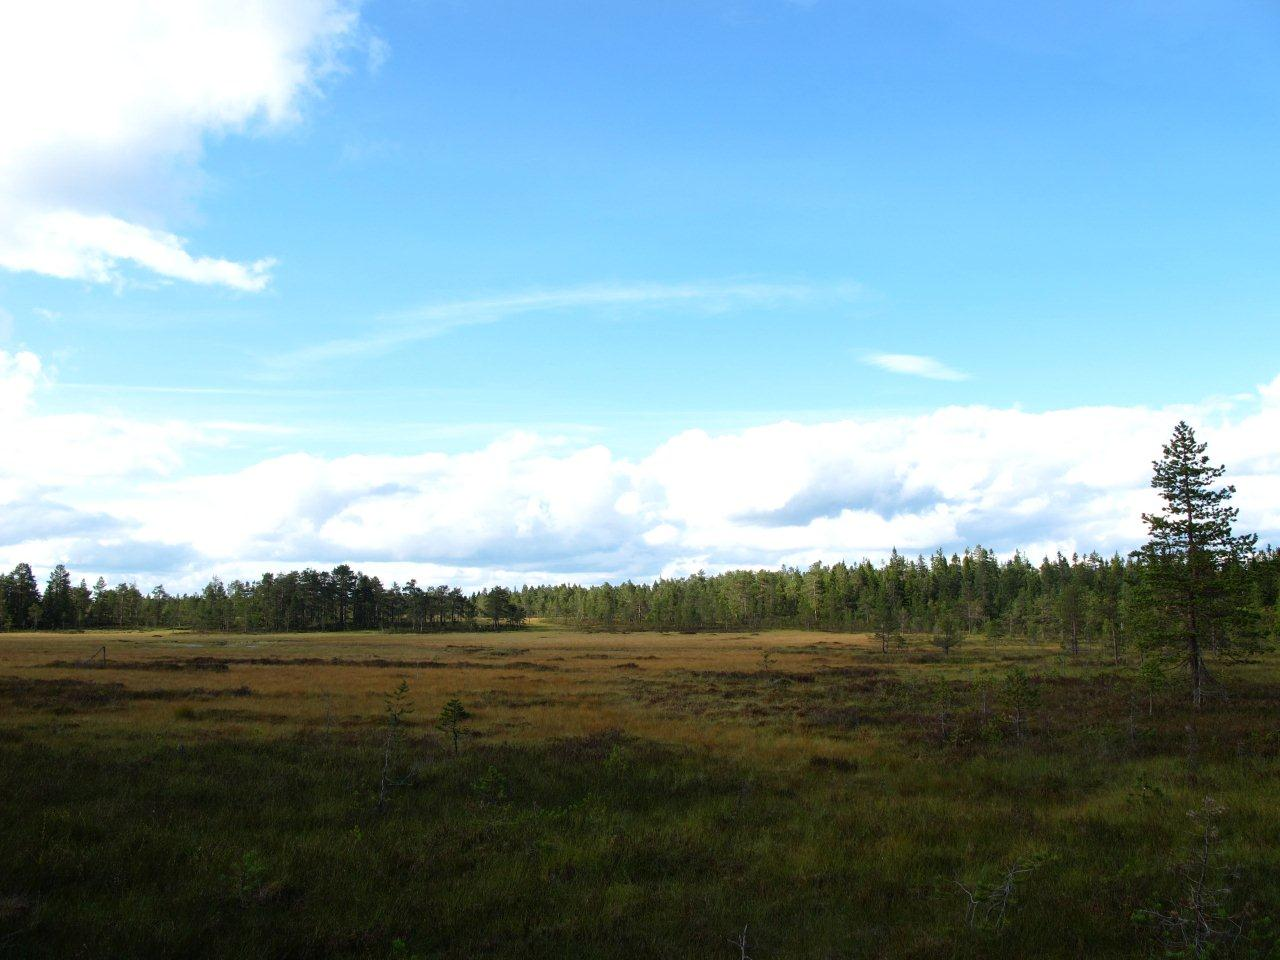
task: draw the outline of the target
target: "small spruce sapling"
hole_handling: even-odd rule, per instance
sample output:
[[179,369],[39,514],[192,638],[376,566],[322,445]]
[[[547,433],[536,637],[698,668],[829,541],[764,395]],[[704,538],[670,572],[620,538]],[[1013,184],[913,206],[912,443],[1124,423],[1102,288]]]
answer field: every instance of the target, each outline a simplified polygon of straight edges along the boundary
[[458,755],[462,724],[471,717],[459,699],[455,698],[447,702],[441,710],[437,723],[437,728],[452,738],[454,756]]
[[379,807],[384,806],[391,788],[405,785],[410,780],[409,776],[395,777],[393,773],[403,736],[403,728],[407,721],[407,717],[414,712],[414,704],[410,696],[407,681],[401,680],[395,689],[384,695],[384,710],[387,718],[388,728],[384,746],[384,751],[378,798]]
[[975,679],[972,685],[972,689],[976,699],[979,725],[979,736],[986,741],[998,738],[998,726],[993,715],[993,702],[997,694],[997,685],[995,677],[990,674],[982,674]]
[[1138,673],[1139,680],[1147,699],[1148,717],[1154,716],[1154,705],[1156,698],[1166,690],[1170,683],[1170,679],[1164,663],[1154,655],[1148,655],[1144,659]]
[[1002,693],[1004,703],[1008,711],[1008,719],[1014,728],[1017,739],[1021,741],[1025,738],[1029,717],[1031,713],[1040,702],[1040,690],[1022,667],[1016,667],[1005,676]]
[[390,728],[398,731],[409,715],[414,712],[414,704],[409,695],[409,688],[406,680],[402,680],[391,692],[384,694],[384,710],[387,716]]
[[496,804],[504,802],[508,797],[508,780],[505,774],[495,766],[491,765],[471,785],[483,804]]
[[233,864],[230,876],[232,886],[235,897],[242,905],[246,904],[262,889],[267,871],[266,862],[256,850],[247,850]]
[[944,679],[938,677],[928,687],[928,698],[936,712],[936,717],[940,742],[945,743],[950,739],[953,731],[953,718],[956,706],[956,689]]
[[411,950],[405,940],[401,938],[394,938],[391,944],[388,956],[390,960],[421,960],[422,955]]

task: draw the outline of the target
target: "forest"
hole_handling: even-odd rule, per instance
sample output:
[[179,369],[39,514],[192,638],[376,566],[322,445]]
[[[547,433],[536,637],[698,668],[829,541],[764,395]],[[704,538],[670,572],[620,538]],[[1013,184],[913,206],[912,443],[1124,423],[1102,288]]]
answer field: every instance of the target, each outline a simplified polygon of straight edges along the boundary
[[[61,564],[53,569],[43,590],[27,563],[0,577],[0,625],[7,629],[182,628],[236,632],[380,630],[416,632],[519,625],[529,616],[592,629],[694,631],[783,628],[896,635],[944,631],[1058,641],[1072,647],[1088,643],[1124,646],[1140,620],[1144,565],[1135,557],[1061,556],[1034,564],[1018,553],[1002,561],[994,551],[979,546],[957,554],[908,559],[894,552],[887,563],[816,563],[806,569],[748,570],[624,584],[528,586],[512,591],[499,587],[471,593],[445,585],[422,587],[414,581],[389,586],[344,564],[327,571],[309,569],[264,575],[257,581],[224,583],[215,577],[198,595],[172,595],[160,586],[144,594],[133,583],[72,585],[72,576]],[[1280,551],[1268,547],[1245,558],[1237,571],[1260,621],[1271,636],[1280,630]]]
[[424,632],[444,630],[495,629],[517,626],[523,621],[523,610],[512,602],[510,591],[497,587],[469,594],[448,585],[421,587],[414,580],[386,587],[378,580],[340,564],[331,571],[306,570],[264,575],[257,581],[224,583],[215,576],[199,594],[173,595],[160,584],[145,594],[130,582],[111,587],[100,577],[91,589],[84,580],[73,586],[70,572],[60,563],[51,572],[43,591],[29,564],[19,563],[11,573],[0,576],[0,628],[12,630],[46,629],[51,630],[158,628],[235,632],[291,632],[369,630]]
[[[530,616],[578,627],[609,630],[703,631],[783,628],[843,632],[873,632],[886,640],[908,634],[947,632],[1061,642],[1069,649],[1093,643],[1117,650],[1128,645],[1142,625],[1144,564],[1137,557],[1061,556],[1034,564],[1018,553],[1002,561],[994,551],[979,546],[957,554],[908,559],[894,552],[886,564],[815,563],[807,569],[743,570],[642,583],[502,587],[471,593],[445,585],[423,587],[414,582],[386,585],[343,564],[330,571],[306,570],[264,575],[257,581],[224,583],[215,578],[197,595],[172,595],[159,586],[145,594],[131,583],[75,585],[65,566],[54,567],[43,590],[27,563],[0,577],[0,625],[7,629],[184,628],[232,632],[278,632],[372,630],[420,632],[517,626]],[[1234,570],[1265,634],[1275,637],[1280,629],[1280,551],[1268,548],[1252,552]]]
[[[909,561],[895,552],[886,564],[814,564],[805,570],[743,571],[660,580],[650,584],[526,587],[514,595],[527,614],[595,628],[701,630],[784,628],[875,633],[886,636],[947,631],[1062,641],[1072,648],[1083,643],[1124,644],[1143,616],[1143,565],[1135,558],[1059,555],[1035,565],[1019,554],[1002,562],[994,552],[979,546],[948,558],[942,551]],[[1245,582],[1259,618],[1275,633],[1280,580],[1280,552],[1269,548],[1249,556],[1234,573]]]

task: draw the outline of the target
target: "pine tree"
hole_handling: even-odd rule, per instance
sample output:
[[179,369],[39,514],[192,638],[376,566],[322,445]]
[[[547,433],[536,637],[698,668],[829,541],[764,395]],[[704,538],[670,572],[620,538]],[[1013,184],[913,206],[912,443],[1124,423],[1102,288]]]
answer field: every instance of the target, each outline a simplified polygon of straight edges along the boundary
[[18,563],[10,574],[0,578],[0,587],[5,593],[7,615],[13,629],[20,630],[37,627],[39,620],[39,604],[41,597],[37,581],[30,566],[25,563]]
[[1166,503],[1159,514],[1142,514],[1151,538],[1135,555],[1142,569],[1142,602],[1148,609],[1145,640],[1151,645],[1181,651],[1190,674],[1192,701],[1197,710],[1201,705],[1208,676],[1205,659],[1213,655],[1232,657],[1257,650],[1259,634],[1242,579],[1243,562],[1254,552],[1256,535],[1233,535],[1232,528],[1239,511],[1228,504],[1236,489],[1230,485],[1215,489],[1214,484],[1225,474],[1225,466],[1213,466],[1190,426],[1179,421],[1160,461],[1154,461],[1152,485]]
[[874,612],[874,636],[880,643],[882,652],[887,654],[893,641],[901,637],[900,625],[901,602],[898,595],[897,584],[886,577],[887,582],[876,601]]
[[962,643],[959,636],[959,622],[952,604],[948,604],[941,609],[935,624],[935,635],[931,638],[930,643],[942,649],[945,656],[949,658],[951,649]]

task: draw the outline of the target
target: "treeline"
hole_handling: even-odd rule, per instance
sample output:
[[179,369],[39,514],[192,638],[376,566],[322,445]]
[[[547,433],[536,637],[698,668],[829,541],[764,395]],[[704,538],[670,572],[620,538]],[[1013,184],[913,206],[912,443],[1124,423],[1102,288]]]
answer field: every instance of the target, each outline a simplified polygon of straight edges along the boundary
[[[910,560],[894,552],[886,564],[815,564],[804,570],[740,571],[617,585],[524,587],[513,596],[528,614],[594,628],[686,631],[782,628],[874,632],[883,637],[911,633],[961,632],[1060,640],[1073,649],[1084,643],[1122,644],[1142,620],[1148,604],[1143,587],[1146,567],[1136,559],[1096,555],[1048,558],[1036,566],[1018,553],[1005,562],[981,546],[948,557],[942,552]],[[1248,556],[1234,573],[1245,582],[1245,596],[1272,633],[1277,630],[1277,597],[1280,592],[1280,551],[1268,549]]]
[[[387,585],[348,566],[263,575],[258,581],[212,581],[198,594],[169,594],[162,585],[144,594],[134,584],[74,583],[65,566],[55,566],[43,588],[25,562],[0,577],[0,629],[182,628],[239,632],[288,632],[370,630],[421,632],[514,627],[530,616],[599,629],[694,631],[782,628],[874,632],[882,636],[946,631],[1057,640],[1073,648],[1086,643],[1123,644],[1141,616],[1143,567],[1135,558],[1059,555],[1035,565],[1019,554],[1006,561],[980,546],[958,554],[907,559],[895,552],[887,563],[815,564],[806,569],[750,570],[623,584],[526,586],[514,592],[498,587],[474,593],[446,585],[423,587],[414,582]],[[1280,630],[1280,551],[1266,549],[1248,557],[1238,571],[1256,615],[1273,636]]]
[[[134,584],[74,583],[65,566],[55,566],[43,588],[25,562],[0,577],[0,629],[182,628],[239,632],[288,632],[370,630],[421,632],[514,627],[531,615],[591,629],[697,631],[781,628],[874,632],[881,635],[959,631],[964,633],[1060,640],[1073,649],[1087,643],[1122,644],[1141,619],[1143,567],[1135,558],[1059,555],[1035,565],[1019,554],[1003,562],[990,550],[978,547],[956,554],[907,559],[895,552],[887,563],[815,564],[806,569],[750,570],[623,584],[527,586],[513,592],[501,587],[470,593],[446,585],[423,587],[414,582],[387,585],[348,566],[264,575],[257,581],[212,581],[198,594],[169,594],[162,585],[144,594]],[[1238,571],[1253,610],[1270,635],[1280,632],[1280,551],[1266,549],[1248,556]]]
[[343,564],[330,571],[310,569],[262,576],[259,580],[224,583],[216,577],[198,594],[172,595],[161,585],[144,594],[134,584],[122,583],[110,588],[101,577],[91,589],[83,579],[76,586],[64,565],[55,566],[42,590],[29,565],[20,562],[10,574],[0,575],[0,629],[7,629],[180,628],[240,632],[287,632],[365,630],[411,631],[503,629],[522,625],[525,610],[513,602],[511,592],[500,587],[469,594],[449,585],[421,587],[415,581],[387,586]]

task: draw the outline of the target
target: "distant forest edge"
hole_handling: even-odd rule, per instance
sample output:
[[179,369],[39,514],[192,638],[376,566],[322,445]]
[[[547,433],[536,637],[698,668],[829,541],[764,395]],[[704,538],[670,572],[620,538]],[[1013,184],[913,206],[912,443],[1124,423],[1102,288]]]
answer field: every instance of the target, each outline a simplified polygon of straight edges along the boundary
[[[780,628],[896,634],[939,632],[953,627],[964,633],[1060,640],[1073,647],[1083,643],[1122,644],[1143,610],[1142,563],[1136,558],[1059,555],[1035,565],[1019,554],[1005,561],[981,546],[948,557],[941,551],[909,561],[895,552],[885,564],[814,564],[806,569],[744,570],[639,583],[531,586],[512,591],[499,587],[470,594],[450,586],[419,587],[414,581],[388,586],[343,564],[328,572],[308,569],[226,584],[215,578],[199,594],[171,595],[160,586],[145,594],[132,584],[75,584],[64,566],[54,568],[43,591],[28,564],[0,577],[0,626],[7,629],[179,628],[234,632],[381,630],[414,632],[513,628],[534,616],[592,629],[696,631]],[[1257,617],[1273,637],[1280,631],[1280,551],[1269,548],[1246,556],[1237,570]]]
[[894,551],[885,563],[815,564],[806,569],[743,570],[642,583],[491,588],[470,594],[451,586],[419,587],[415,580],[389,586],[344,564],[327,571],[307,569],[225,584],[215,577],[199,594],[170,596],[160,585],[144,596],[135,585],[73,584],[69,571],[61,564],[52,569],[43,593],[29,565],[22,563],[0,578],[0,627],[7,629],[165,628],[253,632],[374,630],[425,632],[439,630],[516,628],[532,615],[593,629],[726,630],[781,628],[875,633],[885,649],[908,633],[931,633],[947,652],[962,633],[1058,639],[1073,652],[1095,641],[1112,647],[1117,658],[1129,639],[1185,647],[1199,701],[1205,653],[1250,652],[1280,636],[1280,550],[1257,548],[1257,536],[1232,532],[1239,511],[1230,505],[1234,486],[1217,487],[1227,468],[1213,465],[1188,424],[1180,422],[1153,468],[1152,484],[1166,504],[1159,514],[1142,514],[1151,538],[1130,555],[1045,558],[1037,567],[1019,553],[1004,561],[980,545],[948,557],[941,551],[909,561]]
[[[883,635],[947,632],[1060,639],[1072,647],[1089,641],[1122,642],[1127,627],[1143,620],[1148,606],[1141,562],[1133,559],[1092,555],[1045,559],[1037,567],[1019,554],[1002,563],[993,552],[979,546],[948,557],[941,552],[909,561],[895,552],[886,564],[814,564],[805,570],[739,571],[638,584],[525,587],[512,596],[528,614],[582,626],[610,628],[684,630],[785,628],[873,632]],[[1277,599],[1280,594],[1280,551],[1268,549],[1249,556],[1238,569],[1258,616],[1275,632],[1280,625]]]
[[76,587],[64,565],[55,566],[42,593],[29,565],[20,562],[10,574],[0,576],[0,627],[10,630],[51,630],[161,628],[232,632],[312,632],[362,630],[418,632],[509,629],[523,625],[525,614],[508,589],[497,587],[470,594],[451,586],[419,587],[415,581],[385,587],[377,577],[369,577],[344,564],[326,572],[312,569],[264,575],[258,580],[225,583],[216,577],[198,594],[170,594],[161,585],[144,594],[130,582],[111,587],[100,577],[92,589],[82,579]]

